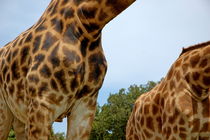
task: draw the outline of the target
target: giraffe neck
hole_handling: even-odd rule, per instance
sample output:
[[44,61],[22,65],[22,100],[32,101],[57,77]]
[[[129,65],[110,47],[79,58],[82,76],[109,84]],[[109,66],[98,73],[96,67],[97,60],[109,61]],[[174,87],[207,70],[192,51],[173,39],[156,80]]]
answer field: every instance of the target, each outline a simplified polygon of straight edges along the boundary
[[52,0],[47,9],[43,15],[40,21],[47,21],[46,26],[56,26],[57,30],[59,30],[60,34],[65,34],[65,33],[69,28],[65,26],[69,25],[79,32],[79,34],[83,35],[92,40],[96,40],[100,35],[102,28],[111,20],[135,1],[136,0],[114,0],[116,1],[110,0]]

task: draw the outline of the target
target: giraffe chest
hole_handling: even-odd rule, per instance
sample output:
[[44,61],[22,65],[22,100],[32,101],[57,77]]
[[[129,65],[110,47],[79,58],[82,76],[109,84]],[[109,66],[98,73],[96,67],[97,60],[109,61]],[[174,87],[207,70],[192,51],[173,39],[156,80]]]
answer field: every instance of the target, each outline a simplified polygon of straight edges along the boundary
[[84,58],[81,53],[78,49],[70,49],[66,47],[56,46],[51,47],[48,51],[37,51],[34,53],[29,46],[25,47],[25,46],[20,49],[18,49],[15,47],[8,49],[4,49],[4,55],[1,56],[0,67],[0,72],[1,92],[5,97],[7,103],[11,109],[13,113],[17,115],[20,120],[27,120],[25,115],[27,110],[29,101],[36,98],[39,104],[43,104],[46,106],[50,106],[57,116],[61,114],[69,111],[72,104],[76,101],[83,97],[96,98],[97,93],[102,84],[106,71],[106,61],[104,56],[103,51],[99,50],[86,55]]

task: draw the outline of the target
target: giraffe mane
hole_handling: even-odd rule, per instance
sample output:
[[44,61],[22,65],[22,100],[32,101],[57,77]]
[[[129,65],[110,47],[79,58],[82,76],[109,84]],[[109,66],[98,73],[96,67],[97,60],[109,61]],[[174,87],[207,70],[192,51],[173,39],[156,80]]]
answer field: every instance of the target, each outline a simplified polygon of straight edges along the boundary
[[201,48],[205,47],[209,45],[210,45],[210,41],[205,42],[201,43],[185,48],[184,47],[180,55],[180,56],[187,52],[189,52],[189,51]]

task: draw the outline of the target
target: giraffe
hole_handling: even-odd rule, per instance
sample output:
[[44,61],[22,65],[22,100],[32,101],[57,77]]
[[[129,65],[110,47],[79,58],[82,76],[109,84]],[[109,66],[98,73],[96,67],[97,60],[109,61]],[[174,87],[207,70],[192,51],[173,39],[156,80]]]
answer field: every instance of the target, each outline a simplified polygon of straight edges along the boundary
[[181,54],[175,62],[174,62],[165,78],[150,91],[146,93],[141,95],[136,101],[134,107],[127,124],[126,133],[126,139],[129,140],[210,140],[210,72],[210,41],[196,45],[186,48],[184,48]]
[[105,25],[134,2],[136,0],[51,0],[49,5],[37,23],[0,49],[0,140],[6,140],[11,126],[14,128],[17,140],[29,139],[27,140],[47,140],[49,137],[49,133],[51,125],[54,121],[61,121],[64,117],[68,117],[67,132],[67,139],[72,140],[87,140],[91,130],[91,125],[94,118],[96,107],[96,102],[99,90],[103,82],[107,67],[107,63],[103,51],[101,43],[101,31]]

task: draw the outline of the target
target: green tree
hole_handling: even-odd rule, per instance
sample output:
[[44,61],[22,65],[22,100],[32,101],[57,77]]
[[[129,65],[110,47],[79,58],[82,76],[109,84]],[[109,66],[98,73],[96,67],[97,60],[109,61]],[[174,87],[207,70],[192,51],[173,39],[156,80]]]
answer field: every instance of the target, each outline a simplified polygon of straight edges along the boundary
[[134,85],[130,86],[127,90],[123,89],[120,89],[118,93],[114,94],[110,94],[110,95],[106,104],[104,104],[101,108],[98,104],[98,106],[94,122],[93,121],[93,126],[90,138],[90,140],[125,140],[125,133],[127,121],[129,117],[133,107],[135,100],[142,94],[151,90],[156,84],[155,82],[150,81],[145,85],[139,85],[141,86]]
[[15,134],[13,129],[11,129],[10,134],[9,132],[8,140],[17,140],[15,138]]

